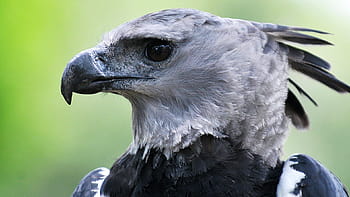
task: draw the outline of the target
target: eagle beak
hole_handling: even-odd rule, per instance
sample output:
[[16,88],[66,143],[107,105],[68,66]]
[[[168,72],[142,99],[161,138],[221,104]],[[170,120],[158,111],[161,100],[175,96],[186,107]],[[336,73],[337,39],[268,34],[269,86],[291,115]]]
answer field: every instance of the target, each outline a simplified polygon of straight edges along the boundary
[[152,77],[141,75],[135,70],[130,69],[131,66],[126,69],[122,66],[117,63],[111,63],[111,60],[104,57],[98,54],[99,49],[93,48],[84,51],[75,56],[67,65],[64,71],[61,81],[61,93],[66,101],[69,105],[71,104],[73,92],[83,94],[94,94],[100,92],[113,92],[125,90],[132,82],[138,80],[142,80],[153,79]]
[[101,83],[97,83],[98,79],[104,79],[105,75],[100,64],[92,57],[92,50],[87,50],[80,53],[73,58],[67,65],[64,71],[61,81],[61,92],[65,100],[69,104],[71,104],[72,98],[72,93],[75,92],[83,94],[91,94],[99,92],[101,89]]

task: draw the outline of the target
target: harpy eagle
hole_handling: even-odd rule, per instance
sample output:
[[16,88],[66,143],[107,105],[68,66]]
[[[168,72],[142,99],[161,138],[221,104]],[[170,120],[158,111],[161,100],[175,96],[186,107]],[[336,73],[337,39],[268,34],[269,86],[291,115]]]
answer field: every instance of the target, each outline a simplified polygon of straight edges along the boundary
[[205,12],[191,9],[171,9],[149,14],[124,24],[109,32],[97,46],[79,53],[68,64],[63,73],[61,91],[66,101],[70,104],[73,92],[84,94],[93,94],[99,92],[107,92],[121,95],[128,99],[132,106],[132,119],[133,141],[127,150],[113,165],[111,169],[99,168],[91,172],[83,178],[73,193],[73,197],[182,196],[238,196],[242,197],[265,196],[290,197],[301,196],[333,197],[348,196],[344,187],[338,179],[322,165],[307,155],[295,154],[285,161],[280,160],[282,149],[288,133],[288,127],[291,122],[298,129],[308,128],[309,123],[306,113],[295,95],[288,87],[288,82],[313,101],[289,76],[290,70],[295,70],[312,78],[339,92],[350,92],[350,87],[328,72],[330,65],[323,59],[289,44],[293,43],[319,45],[328,45],[332,43],[304,33],[326,33],[317,30],[219,17]]

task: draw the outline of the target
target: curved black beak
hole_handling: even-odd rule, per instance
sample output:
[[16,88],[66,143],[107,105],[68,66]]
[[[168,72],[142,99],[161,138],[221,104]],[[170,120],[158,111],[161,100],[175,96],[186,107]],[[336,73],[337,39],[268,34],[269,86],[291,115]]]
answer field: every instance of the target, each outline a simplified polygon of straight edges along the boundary
[[67,65],[64,71],[61,81],[61,92],[64,98],[68,104],[71,104],[72,97],[72,93],[75,92],[85,94],[91,94],[99,92],[101,89],[101,83],[94,83],[98,81],[97,79],[104,79],[105,75],[101,67],[92,57],[91,50],[87,50],[80,53],[73,58]]
[[132,67],[128,67],[126,70],[125,67],[116,65],[107,59],[100,55],[95,51],[99,49],[96,49],[93,48],[82,52],[75,56],[67,65],[64,71],[61,81],[61,92],[65,100],[69,104],[71,104],[73,92],[84,94],[92,94],[97,93],[103,91],[107,92],[113,90],[122,90],[125,88],[125,84],[130,84],[130,81],[141,79],[153,79],[150,77],[144,76],[139,75],[136,70],[133,70]]

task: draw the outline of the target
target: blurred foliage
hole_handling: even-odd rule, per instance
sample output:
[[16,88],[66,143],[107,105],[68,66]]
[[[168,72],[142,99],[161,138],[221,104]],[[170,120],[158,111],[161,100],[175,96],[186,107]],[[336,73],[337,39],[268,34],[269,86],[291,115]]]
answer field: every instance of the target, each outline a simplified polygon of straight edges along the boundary
[[[131,108],[127,100],[119,96],[102,94],[89,96],[75,95],[72,106],[66,105],[60,94],[60,78],[66,63],[79,51],[94,46],[100,39],[103,33],[122,23],[150,12],[168,8],[186,7],[200,9],[220,16],[308,27],[329,31],[334,34],[321,36],[335,43],[335,47],[306,47],[310,50],[329,60],[334,67],[333,73],[350,84],[350,72],[348,61],[350,46],[348,35],[350,28],[350,2],[345,0],[326,1],[322,0],[297,0],[275,1],[245,0],[187,1],[183,0],[173,1],[150,0],[146,1],[90,0],[55,1],[33,0],[29,1],[5,0],[0,3],[0,52],[1,60],[0,83],[1,92],[0,103],[0,196],[15,196],[56,197],[69,196],[80,179],[89,171],[100,166],[111,166],[115,160],[127,147],[131,140]],[[347,168],[350,164],[350,149],[348,148],[350,117],[349,95],[340,95],[308,79],[296,75],[297,81],[318,100],[320,107],[314,107],[306,99],[302,99],[310,116],[312,126],[309,132],[292,132],[286,144],[285,157],[295,152],[307,153],[317,159],[339,176],[346,185],[350,186],[350,173]]]

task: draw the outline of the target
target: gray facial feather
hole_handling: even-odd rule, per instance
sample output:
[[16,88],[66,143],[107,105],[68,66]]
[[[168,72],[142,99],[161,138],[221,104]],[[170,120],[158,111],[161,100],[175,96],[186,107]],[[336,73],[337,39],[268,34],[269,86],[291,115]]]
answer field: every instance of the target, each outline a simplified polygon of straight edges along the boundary
[[286,117],[284,104],[287,94],[288,65],[286,56],[275,41],[270,39],[266,34],[247,21],[222,18],[200,11],[185,9],[187,10],[168,10],[156,13],[150,14],[123,25],[107,34],[102,43],[106,46],[117,46],[121,40],[129,40],[137,38],[155,38],[173,41],[176,45],[176,50],[166,67],[151,74],[157,79],[149,82],[135,83],[131,92],[123,94],[132,102],[134,139],[129,151],[134,153],[141,147],[146,147],[145,157],[149,148],[160,148],[168,157],[172,153],[188,146],[200,136],[206,134],[218,137],[229,137],[239,139],[244,147],[263,157],[268,163],[274,166],[279,156],[286,136],[287,126],[290,120]]
[[[307,117],[296,97],[290,98],[291,102],[297,103],[297,109],[293,105],[285,106],[288,93],[287,85],[289,68],[296,69],[328,85],[345,91],[350,89],[347,85],[335,80],[332,75],[327,75],[319,67],[325,67],[325,61],[306,52],[280,42],[289,41],[307,44],[330,44],[318,38],[295,32],[296,31],[309,31],[319,33],[325,33],[309,29],[259,23],[220,17],[196,10],[188,9],[172,9],[149,14],[122,25],[106,34],[101,43],[91,50],[106,54],[109,66],[105,69],[107,73],[126,73],[130,76],[143,76],[150,80],[117,80],[114,85],[106,87],[101,91],[118,93],[130,100],[133,112],[132,116],[134,137],[129,149],[131,155],[141,148],[145,148],[144,158],[147,158],[148,150],[154,148],[161,150],[168,158],[174,152],[189,146],[202,135],[210,135],[220,138],[227,137],[232,138],[241,143],[243,147],[250,150],[254,153],[261,155],[267,164],[275,166],[281,154],[281,150],[286,138],[291,116],[297,126],[306,127]],[[174,46],[174,51],[167,60],[160,62],[148,62],[144,56],[145,40],[150,38],[170,41]],[[69,89],[65,88],[63,90],[70,103]],[[299,63],[298,67],[290,67],[293,62]],[[330,77],[324,81],[323,76]]]

